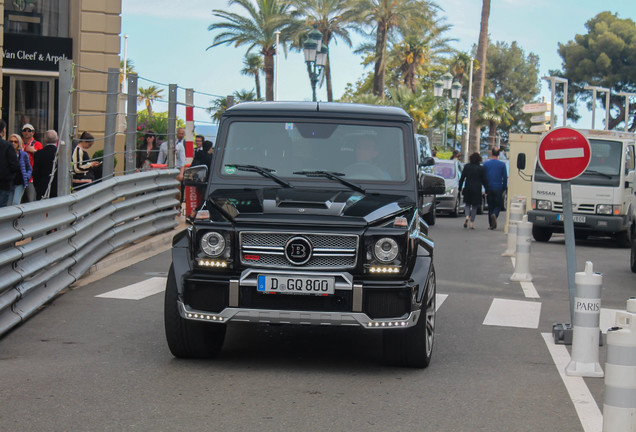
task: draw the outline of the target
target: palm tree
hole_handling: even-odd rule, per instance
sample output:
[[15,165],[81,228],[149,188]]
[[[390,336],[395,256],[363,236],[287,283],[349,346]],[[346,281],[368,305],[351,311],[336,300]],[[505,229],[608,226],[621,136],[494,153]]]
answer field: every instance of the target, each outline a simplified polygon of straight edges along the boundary
[[360,21],[367,26],[372,26],[375,30],[375,58],[373,94],[384,98],[387,49],[387,40],[400,28],[419,27],[426,26],[430,21],[437,6],[428,0],[360,0],[355,9],[360,13]]
[[428,126],[432,119],[431,113],[436,102],[435,97],[430,94],[424,95],[418,86],[415,91],[405,86],[389,89],[389,99],[387,103],[393,106],[397,106],[402,108],[413,118],[417,133],[422,133]]
[[260,73],[261,70],[263,70],[263,59],[259,55],[251,53],[253,54],[247,54],[244,59],[244,67],[241,71],[242,75],[253,76],[255,80],[256,99],[261,100]]
[[285,50],[288,43],[301,24],[296,19],[297,13],[292,8],[291,2],[287,0],[228,0],[228,9],[238,6],[244,10],[246,16],[237,13],[220,10],[213,10],[213,15],[223,21],[209,25],[208,30],[213,31],[221,31],[213,38],[213,43],[207,49],[223,44],[234,44],[234,46],[248,45],[247,54],[256,47],[260,48],[260,52],[263,56],[266,88],[266,101],[273,101],[273,59],[276,52],[276,31],[280,31],[279,42]]
[[145,102],[149,117],[152,117],[152,102],[157,99],[161,97],[163,90],[153,85],[146,88],[138,88],[138,101],[140,102],[144,101]]
[[[307,27],[314,25],[321,32],[323,37],[322,42],[328,49],[331,40],[341,39],[347,46],[352,47],[351,40],[349,36],[349,31],[353,26],[357,15],[350,0],[296,0],[295,3],[300,16],[303,16],[307,22]],[[324,73],[327,89],[327,98],[329,102],[333,101],[333,95],[330,58],[327,53],[327,62],[325,66]]]
[[510,113],[510,106],[502,99],[497,99],[490,97],[484,97],[481,101],[481,106],[480,110],[476,112],[475,120],[477,124],[489,127],[489,133],[488,146],[491,150],[495,145],[497,128],[502,124],[509,125],[512,121],[514,119]]
[[[477,71],[473,85],[473,97],[472,112],[478,112],[481,108],[480,103],[484,95],[484,90],[486,70],[486,65],[488,41],[488,25],[491,0],[483,0],[482,7],[480,30],[476,59],[480,67]],[[481,127],[476,121],[471,129],[469,140],[469,146],[470,152],[479,152],[480,144]]]

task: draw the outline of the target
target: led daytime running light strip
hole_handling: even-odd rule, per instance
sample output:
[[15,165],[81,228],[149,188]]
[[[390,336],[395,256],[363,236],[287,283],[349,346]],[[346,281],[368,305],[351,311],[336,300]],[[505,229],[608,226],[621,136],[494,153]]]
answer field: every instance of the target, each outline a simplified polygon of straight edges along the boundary
[[202,267],[209,267],[226,268],[227,266],[227,262],[223,261],[210,260],[204,259],[199,259],[198,261],[198,265]]
[[213,321],[224,321],[224,317],[212,315],[192,313],[187,313],[187,318],[194,319],[204,320]]
[[392,267],[378,266],[374,266],[369,268],[369,272],[372,273],[399,273],[400,271],[400,267]]
[[367,323],[368,328],[369,327],[406,327],[408,322],[404,321],[390,321],[388,322],[371,322]]

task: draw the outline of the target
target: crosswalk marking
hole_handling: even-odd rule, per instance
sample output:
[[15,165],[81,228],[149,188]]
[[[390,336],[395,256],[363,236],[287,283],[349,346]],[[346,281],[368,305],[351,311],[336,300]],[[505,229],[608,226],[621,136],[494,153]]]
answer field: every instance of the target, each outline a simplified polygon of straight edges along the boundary
[[447,298],[448,296],[448,294],[436,294],[436,311],[438,310]]
[[483,325],[524,328],[538,328],[541,308],[541,303],[537,302],[511,300],[495,298],[492,302],[489,310],[483,322]]
[[95,296],[101,298],[106,298],[130,300],[140,300],[158,293],[164,291],[167,277],[154,277],[146,280]]

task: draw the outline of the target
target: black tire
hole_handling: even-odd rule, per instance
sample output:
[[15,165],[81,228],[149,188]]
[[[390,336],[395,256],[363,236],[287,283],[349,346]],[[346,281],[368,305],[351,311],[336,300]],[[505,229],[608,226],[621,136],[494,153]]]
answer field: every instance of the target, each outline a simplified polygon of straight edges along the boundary
[[436,281],[434,269],[432,267],[427,284],[427,290],[424,295],[420,316],[416,325],[407,329],[402,330],[396,329],[383,331],[383,351],[385,362],[390,365],[394,366],[418,368],[427,368],[431,360],[434,341],[436,310]]
[[541,227],[534,225],[533,224],[532,231],[532,235],[535,240],[539,242],[548,242],[550,239],[552,235],[552,230],[549,228]]
[[173,265],[171,266],[168,275],[165,294],[164,309],[164,322],[166,338],[170,351],[176,358],[212,358],[217,356],[221,350],[224,341],[226,330],[226,324],[198,322],[184,319],[180,316],[177,305],[178,295]]
[[455,205],[453,211],[450,212],[450,216],[455,218],[458,217],[459,212],[459,208],[460,204],[459,201],[460,201],[458,196],[455,201]]
[[425,216],[424,214],[424,219],[429,226],[431,226],[435,225],[436,219],[436,206],[434,200],[433,202],[430,210]]
[[630,261],[631,271],[636,274],[636,238],[632,240],[631,248]]
[[632,242],[632,234],[631,232],[628,228],[627,230],[620,232],[619,233],[615,235],[614,239],[617,246],[621,248],[628,248],[631,246]]

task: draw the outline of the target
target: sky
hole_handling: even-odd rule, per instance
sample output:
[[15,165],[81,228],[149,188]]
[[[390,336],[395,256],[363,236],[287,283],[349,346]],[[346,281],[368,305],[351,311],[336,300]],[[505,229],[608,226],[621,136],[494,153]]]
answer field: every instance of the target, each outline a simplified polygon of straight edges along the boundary
[[[240,74],[247,47],[220,46],[208,49],[215,34],[206,28],[217,19],[212,14],[213,9],[228,10],[228,0],[122,0],[122,37],[122,44],[120,55],[132,59],[139,78],[139,87],[156,86],[163,89],[167,100],[167,84],[171,83],[179,85],[178,100],[184,101],[183,88],[195,89],[195,121],[201,124],[212,121],[205,109],[215,97],[225,96],[242,89],[251,90],[255,87],[253,78]],[[558,44],[573,40],[576,34],[586,34],[585,22],[600,12],[608,10],[622,18],[636,19],[636,0],[491,0],[491,11],[489,21],[489,34],[492,41],[517,42],[527,55],[531,52],[539,56],[540,77],[547,76],[549,70],[560,69],[563,63],[557,52]],[[452,27],[447,36],[457,39],[451,46],[468,53],[478,41],[482,0],[436,0],[442,10],[441,14]],[[278,67],[278,100],[311,100],[311,89],[302,52],[290,51],[280,56]],[[354,83],[371,69],[361,66],[361,56],[353,54],[352,49],[342,42],[330,43],[334,98],[341,97],[348,83]],[[578,123],[587,128],[591,126],[591,116],[583,105],[578,107],[584,118]],[[603,106],[596,109],[596,127],[601,129],[604,116]],[[541,97],[550,100],[549,83],[542,79]],[[152,106],[155,111],[167,111],[167,103],[158,101]],[[326,88],[317,89],[319,99],[326,100]],[[562,108],[557,107],[557,117],[562,115]],[[264,96],[264,77],[260,82]]]

